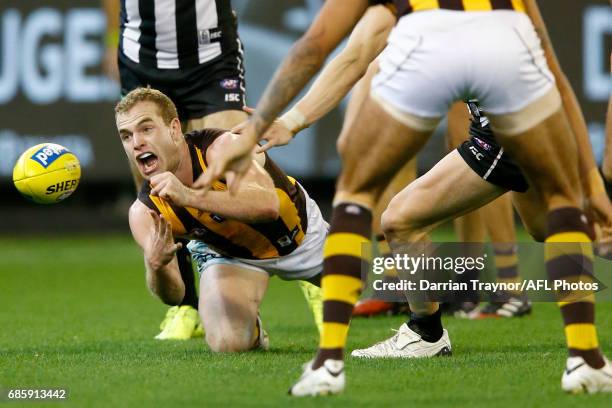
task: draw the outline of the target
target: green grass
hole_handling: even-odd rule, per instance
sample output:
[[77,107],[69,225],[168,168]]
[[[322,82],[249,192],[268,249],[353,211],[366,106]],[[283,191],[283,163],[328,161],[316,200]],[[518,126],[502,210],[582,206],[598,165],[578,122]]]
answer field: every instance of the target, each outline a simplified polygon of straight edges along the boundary
[[[283,405],[308,406],[501,406],[516,407],[571,406],[611,406],[612,396],[568,396],[560,391],[559,382],[566,355],[559,312],[554,304],[536,304],[534,315],[522,319],[498,321],[468,321],[446,318],[445,325],[451,334],[454,350],[453,357],[413,361],[347,361],[348,387],[343,395],[325,398],[295,400],[286,396],[286,389],[299,377],[301,364],[311,358],[317,343],[316,331],[297,285],[273,279],[262,308],[262,317],[271,339],[271,351],[223,355],[211,354],[200,339],[183,342],[159,342],[152,339],[166,308],[145,289],[141,254],[128,236],[100,237],[77,236],[72,238],[0,238],[0,388],[69,388],[68,404],[75,406],[233,406]],[[402,318],[378,318],[353,321],[348,349],[367,346],[390,335],[390,328],[398,328]],[[598,304],[598,328],[603,348],[612,353],[612,304]]]

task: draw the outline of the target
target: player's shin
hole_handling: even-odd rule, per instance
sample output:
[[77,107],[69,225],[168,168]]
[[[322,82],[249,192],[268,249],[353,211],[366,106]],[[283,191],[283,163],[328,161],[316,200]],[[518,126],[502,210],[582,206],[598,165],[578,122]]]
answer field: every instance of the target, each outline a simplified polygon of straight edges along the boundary
[[[427,291],[417,290],[408,290],[405,294],[411,312],[410,318],[406,323],[409,328],[419,334],[424,341],[435,342],[442,338],[443,332],[439,303],[430,298]],[[391,210],[387,215],[387,219],[383,218],[385,225],[385,234],[392,251],[393,255],[401,257],[405,255],[412,256],[417,256],[433,251],[426,236],[427,229],[412,228],[402,222],[392,221],[398,219]],[[405,273],[400,273],[401,277],[417,283],[426,278],[425,271],[421,268]]]
[[334,207],[330,232],[324,247],[324,266],[322,282],[323,296],[323,328],[320,338],[319,352],[311,368],[318,369],[327,359],[342,360],[353,307],[359,297],[362,288],[361,273],[363,262],[369,262],[368,256],[362,252],[365,243],[369,247],[372,215],[369,209],[356,204],[348,203],[343,203]]
[[546,267],[549,279],[557,289],[557,296],[564,322],[566,339],[570,356],[581,356],[590,367],[599,368],[604,366],[605,362],[600,351],[594,320],[595,299],[593,290],[583,290],[594,281],[593,270],[593,254],[591,232],[585,216],[579,208],[566,207],[553,210],[548,215],[548,233],[545,249]]

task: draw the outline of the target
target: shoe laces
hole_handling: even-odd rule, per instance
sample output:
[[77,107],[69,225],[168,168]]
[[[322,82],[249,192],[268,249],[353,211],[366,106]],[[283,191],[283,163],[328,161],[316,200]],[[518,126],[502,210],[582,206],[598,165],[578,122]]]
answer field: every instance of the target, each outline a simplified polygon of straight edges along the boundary
[[180,319],[181,319],[185,316],[187,309],[185,308],[180,308],[179,306],[179,309],[174,316],[173,320]]
[[399,338],[402,333],[399,329],[391,329],[391,331],[395,333],[392,337],[386,339],[374,344],[372,347],[374,349],[380,350],[384,352],[393,351],[397,350],[396,344]]
[[184,321],[182,320],[190,315],[187,314],[191,311],[190,307],[179,307],[179,309],[172,320],[172,322],[178,322]]

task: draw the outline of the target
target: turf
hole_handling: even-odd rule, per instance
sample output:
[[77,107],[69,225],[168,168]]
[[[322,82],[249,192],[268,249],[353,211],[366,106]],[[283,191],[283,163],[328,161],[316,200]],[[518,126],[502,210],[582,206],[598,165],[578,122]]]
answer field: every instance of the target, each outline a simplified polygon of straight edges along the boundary
[[[70,238],[0,238],[0,388],[62,388],[69,389],[67,405],[82,407],[140,406],[270,406],[274,405],[307,406],[506,406],[510,407],[611,406],[612,396],[569,396],[560,391],[559,382],[566,355],[559,312],[554,304],[536,304],[533,316],[514,320],[466,321],[447,317],[444,324],[451,334],[454,350],[453,357],[413,361],[347,361],[348,387],[343,395],[324,398],[292,399],[286,395],[287,388],[299,376],[301,364],[310,359],[317,344],[316,331],[297,285],[273,279],[262,309],[262,317],[271,339],[271,351],[223,355],[211,354],[200,339],[181,342],[160,342],[152,340],[165,309],[145,288],[141,254],[128,236],[97,237],[78,236]],[[399,327],[401,318],[378,318],[353,321],[348,349],[367,346],[393,333],[388,329]],[[598,327],[603,349],[612,355],[612,303],[598,304]],[[36,406],[55,405],[37,402]]]

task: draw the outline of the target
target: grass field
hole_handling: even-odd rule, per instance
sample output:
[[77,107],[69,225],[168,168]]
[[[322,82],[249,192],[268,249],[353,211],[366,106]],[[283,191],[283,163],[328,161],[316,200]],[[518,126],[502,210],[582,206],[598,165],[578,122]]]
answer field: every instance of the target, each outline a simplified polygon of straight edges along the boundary
[[[81,407],[142,406],[254,406],[262,405],[319,406],[485,406],[530,407],[559,406],[612,407],[612,395],[570,396],[560,392],[559,382],[566,355],[558,307],[552,304],[536,304],[534,315],[522,319],[498,321],[466,321],[446,317],[445,324],[451,335],[454,353],[453,357],[413,361],[347,361],[348,387],[343,395],[326,398],[296,400],[286,396],[286,389],[299,377],[301,364],[311,358],[317,343],[316,331],[297,285],[273,279],[262,309],[262,317],[271,340],[271,351],[215,356],[198,339],[182,342],[160,342],[152,339],[166,308],[145,289],[141,255],[128,236],[93,237],[75,236],[69,238],[0,238],[0,388],[60,388],[68,388],[68,405]],[[365,346],[393,334],[389,329],[399,327],[402,318],[379,318],[353,321],[348,349]],[[598,324],[601,342],[608,355],[612,354],[612,303],[598,304]]]

